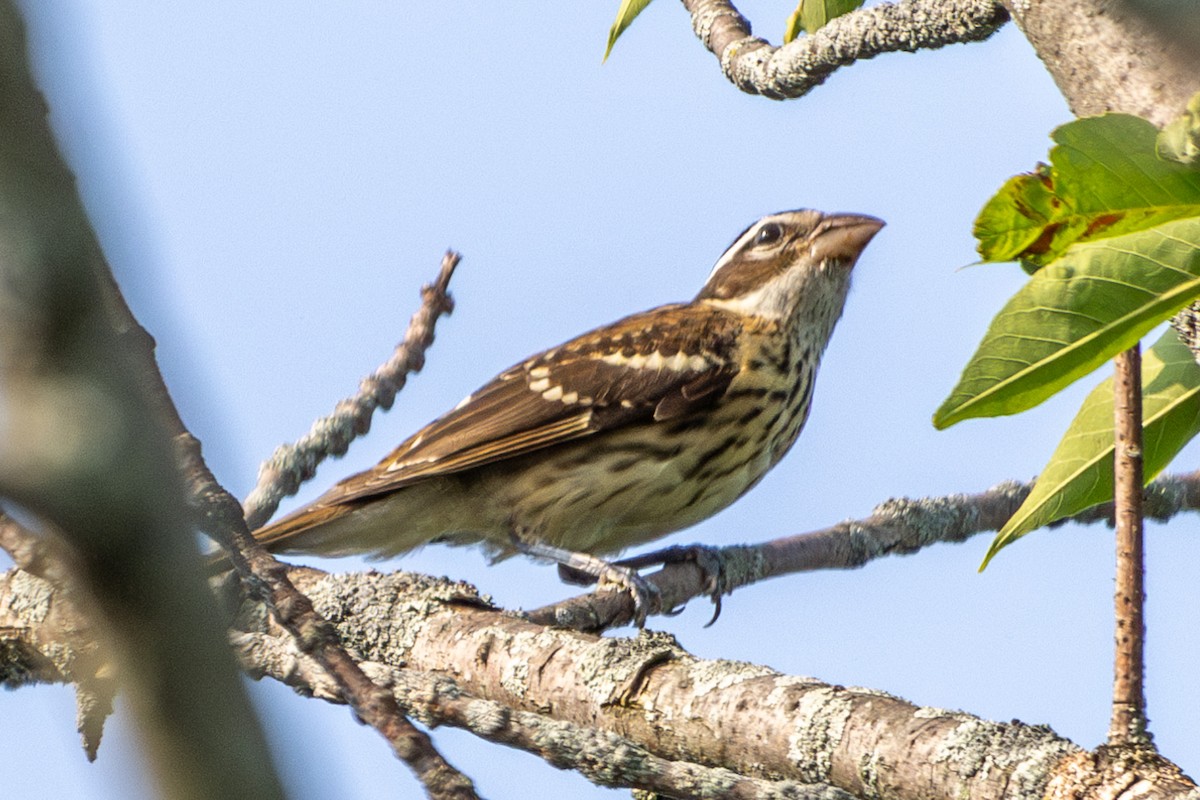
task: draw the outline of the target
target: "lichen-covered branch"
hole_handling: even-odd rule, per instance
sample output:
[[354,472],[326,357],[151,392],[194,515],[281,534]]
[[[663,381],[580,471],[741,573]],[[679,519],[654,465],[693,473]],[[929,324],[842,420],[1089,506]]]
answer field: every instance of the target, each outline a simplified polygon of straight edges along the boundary
[[[556,765],[590,763],[596,778],[630,780],[643,762],[658,780],[698,778],[696,783],[673,789],[675,796],[835,798],[838,790],[852,795],[931,800],[955,798],[1172,798],[1195,800],[1197,787],[1168,762],[1084,750],[1041,726],[989,722],[964,713],[919,707],[877,690],[846,688],[743,663],[699,659],[682,650],[669,635],[644,633],[633,639],[614,639],[540,626],[487,606],[469,586],[400,573],[332,575],[295,567],[290,575],[378,682],[388,685],[410,712],[432,724],[460,724],[492,740],[544,753]],[[274,675],[327,699],[338,692],[315,663],[302,655],[248,605],[233,640],[253,673]],[[14,570],[0,577],[0,609],[28,605],[24,596],[54,593],[47,583]],[[705,794],[708,780],[730,781],[731,794]],[[619,757],[606,773],[600,760]]]
[[[595,784],[615,788],[639,788],[677,798],[711,798],[715,800],[767,800],[771,798],[794,800],[852,800],[851,795],[829,786],[746,777],[729,770],[661,758],[628,739],[614,733],[556,720],[542,713],[515,710],[500,703],[471,696],[449,677],[393,667],[379,662],[367,662],[362,665],[376,683],[390,688],[406,713],[432,727],[444,725],[465,729],[485,740],[535,754],[556,767],[576,771]],[[290,637],[261,633],[237,633],[232,639],[248,671],[257,676],[273,677],[305,694],[338,703],[335,687],[318,665],[298,651]]]
[[[724,593],[768,578],[821,569],[854,569],[883,556],[913,553],[937,542],[959,542],[981,533],[999,530],[1023,502],[1033,485],[1008,481],[976,495],[961,494],[917,499],[891,499],[878,506],[868,518],[847,521],[815,531],[780,538],[754,545],[738,545],[710,550],[709,564],[701,565],[690,559],[668,564],[660,571],[646,577],[661,590],[663,608],[672,608],[713,593],[711,570],[719,569],[722,574],[718,590]],[[533,611],[529,615],[534,621],[597,632],[632,620],[633,603],[626,593],[594,592]],[[1182,512],[1200,510],[1200,471],[1179,476],[1162,476],[1144,489],[1144,513],[1152,519],[1166,520]],[[1071,520],[1084,523],[1111,520],[1111,504],[1104,504],[1080,513]]]
[[[544,627],[482,605],[466,586],[407,575],[328,575],[307,569],[292,576],[363,661],[449,676],[463,692],[516,711],[550,714],[558,720],[623,736],[665,759],[717,766],[750,777],[830,784],[857,796],[936,799],[945,798],[1039,797],[1052,780],[1082,790],[1099,772],[1079,767],[1090,756],[1044,727],[985,721],[964,713],[918,707],[876,690],[850,689],[742,663],[698,659],[682,650],[669,635],[645,633],[633,639],[615,639]],[[1184,797],[1196,787],[1165,764],[1157,774],[1144,765],[1138,774],[1147,781],[1138,789],[1162,797]],[[1129,774],[1088,790],[1119,797],[1129,786]]]
[[87,758],[94,761],[107,717],[111,714],[117,687],[111,656],[101,644],[108,637],[98,629],[100,621],[84,610],[97,607],[94,601],[84,596],[81,582],[72,573],[72,555],[56,539],[32,533],[0,512],[0,547],[12,557],[18,568],[0,577],[0,597],[25,597],[28,602],[0,604],[0,685],[12,688],[29,683],[69,683],[75,686],[78,729]]
[[1008,20],[1008,14],[998,0],[901,0],[860,9],[835,19],[813,35],[802,36],[778,48],[752,34],[750,24],[728,0],[682,0],[692,19],[693,29],[705,47],[716,56],[726,77],[742,91],[775,99],[802,97],[841,67],[888,52],[909,52],[986,39]]
[[459,254],[449,250],[443,258],[439,274],[434,282],[423,287],[421,306],[411,319],[406,334],[389,359],[373,373],[362,380],[357,393],[338,402],[333,413],[314,422],[309,432],[294,444],[280,446],[260,468],[258,482],[243,504],[247,523],[251,529],[260,527],[271,517],[283,497],[294,494],[302,483],[313,477],[319,464],[328,457],[343,455],[353,440],[369,431],[372,416],[377,408],[390,409],[398,392],[403,388],[408,374],[420,371],[424,364],[425,352],[434,340],[434,329],[439,316],[453,312],[453,301],[448,292],[449,282],[460,259]]

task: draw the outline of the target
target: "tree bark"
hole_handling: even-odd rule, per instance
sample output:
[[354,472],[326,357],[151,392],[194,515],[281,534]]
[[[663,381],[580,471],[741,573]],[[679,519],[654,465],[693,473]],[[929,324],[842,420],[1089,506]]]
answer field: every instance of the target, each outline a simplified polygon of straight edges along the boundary
[[1113,0],[1004,0],[1004,5],[1036,51],[1076,116],[1093,116],[1108,112],[1122,112],[1144,117],[1160,127],[1183,112],[1189,98],[1200,90],[1200,59],[1143,18],[1137,11]]

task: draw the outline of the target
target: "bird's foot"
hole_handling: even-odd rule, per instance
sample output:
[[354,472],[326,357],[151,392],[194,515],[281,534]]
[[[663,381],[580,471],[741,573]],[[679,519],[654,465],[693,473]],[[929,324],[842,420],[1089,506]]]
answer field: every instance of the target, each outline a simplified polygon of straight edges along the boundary
[[568,550],[535,540],[524,538],[514,533],[511,538],[514,548],[523,554],[555,561],[558,565],[560,577],[566,582],[587,585],[598,582],[601,590],[607,590],[611,587],[629,592],[634,604],[633,622],[640,628],[644,626],[647,615],[661,612],[661,595],[657,587],[645,580],[634,568],[610,562],[590,554]]
[[[726,559],[720,548],[697,544],[673,546],[618,561],[616,565],[634,570],[655,566],[687,562],[694,563],[703,574],[704,592],[714,604],[714,614],[705,627],[713,625],[720,616],[722,608],[721,598],[731,590],[727,589],[725,563]],[[672,610],[666,613],[679,613],[681,608]]]
[[661,594],[658,588],[640,575],[635,569],[597,559],[601,567],[598,577],[598,591],[613,590],[619,591],[624,590],[628,591],[634,603],[634,623],[639,629],[644,627],[648,614],[661,612]]

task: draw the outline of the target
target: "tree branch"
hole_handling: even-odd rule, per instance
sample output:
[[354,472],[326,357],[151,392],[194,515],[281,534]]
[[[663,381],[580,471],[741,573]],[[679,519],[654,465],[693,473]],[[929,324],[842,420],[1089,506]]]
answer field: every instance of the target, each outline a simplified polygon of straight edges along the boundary
[[[836,797],[823,783],[856,796],[887,796],[902,800],[956,798],[1174,798],[1194,800],[1196,786],[1168,762],[1086,752],[1042,726],[989,722],[964,713],[919,707],[876,690],[844,688],[743,663],[697,659],[680,648],[670,636],[645,632],[632,639],[604,638],[540,626],[488,607],[468,585],[401,573],[331,575],[305,568],[291,568],[290,575],[370,671],[427,722],[455,724],[552,758],[590,763],[603,779],[642,780],[637,768],[644,750],[651,774],[676,797]],[[325,699],[337,690],[286,641],[264,626],[253,604],[244,610],[235,642],[255,673],[277,674],[293,686],[304,683]],[[20,593],[53,591],[35,578],[14,581],[15,570],[0,578],[0,608],[21,607]],[[722,795],[688,779],[730,781],[735,793]],[[605,772],[601,760],[619,757],[628,744],[631,748]],[[599,731],[581,742],[573,736],[583,728]],[[563,747],[553,741],[555,732],[567,737]],[[695,768],[729,770],[734,776]]]
[[[846,521],[827,528],[752,545],[737,545],[713,550],[715,565],[723,570],[720,588],[723,593],[772,577],[822,569],[854,569],[882,556],[910,554],[938,542],[960,542],[980,533],[999,530],[1023,502],[1033,485],[1007,482],[976,495],[959,494],[919,499],[893,499],[879,505],[866,519]],[[596,631],[627,623],[632,618],[633,604],[627,594],[607,591],[586,594],[529,612],[529,619],[545,624],[555,624],[585,631]],[[1160,477],[1144,490],[1144,514],[1162,521],[1186,510],[1200,510],[1200,471],[1184,475]],[[711,575],[700,565],[691,560],[672,563],[645,578],[661,589],[663,608],[674,608],[695,598],[712,595]],[[1086,523],[1112,520],[1112,504],[1103,504],[1076,515],[1071,521]]]
[[742,91],[778,100],[801,97],[826,80],[838,68],[888,52],[909,52],[986,39],[1008,20],[1008,12],[995,0],[901,0],[860,9],[835,19],[811,36],[802,36],[779,48],[765,41],[752,35],[750,24],[728,0],[682,0],[692,19],[693,30],[706,48],[716,56],[726,77]]
[[1116,535],[1115,624],[1115,651],[1113,701],[1108,743],[1114,746],[1150,747],[1151,740],[1147,727],[1144,689],[1144,565],[1142,493],[1143,479],[1142,377],[1140,347],[1136,345],[1116,356],[1114,383],[1114,510]]
[[1160,127],[1184,112],[1187,100],[1200,89],[1200,52],[1178,45],[1171,37],[1145,20],[1137,11],[1113,0],[1003,0],[1006,7],[1036,51],[1076,116],[1092,116],[1112,111],[1142,116]]
[[[19,569],[11,571],[3,580],[29,583],[14,593],[34,596],[34,602],[15,605],[0,605],[0,650],[9,650],[7,657],[0,658],[0,685],[15,686],[31,682],[68,683],[75,685],[77,726],[88,761],[95,760],[107,717],[111,714],[117,689],[111,654],[100,643],[108,636],[102,633],[96,616],[83,610],[96,608],[96,601],[85,596],[71,552],[54,537],[36,535],[0,512],[0,548],[10,554]],[[43,580],[51,591],[36,591],[31,581]],[[0,597],[12,591],[0,588]]]
[[[93,616],[85,627],[104,641],[109,677],[120,681],[162,795],[173,799],[247,795],[266,798],[283,796],[262,733],[223,639],[223,627],[203,578],[160,410],[139,384],[101,297],[106,266],[70,173],[59,154],[47,120],[47,108],[30,75],[23,23],[12,2],[0,2],[0,222],[0,405],[4,406],[0,440],[0,492],[36,517],[39,535],[58,532],[74,551],[70,575],[77,588],[63,604],[80,603]],[[102,719],[107,701],[88,693],[89,682],[81,680],[80,705]],[[85,746],[92,749],[98,733],[85,727]],[[59,670],[77,667],[50,656],[50,662]]]
[[454,305],[447,286],[461,257],[449,250],[444,256],[437,280],[422,287],[422,304],[411,320],[403,341],[397,346],[389,360],[361,382],[358,393],[337,403],[334,413],[316,421],[308,433],[294,444],[280,446],[260,468],[258,482],[244,503],[246,521],[251,529],[261,527],[272,515],[283,497],[294,494],[302,483],[314,477],[318,466],[326,457],[343,455],[353,440],[369,431],[372,416],[377,408],[390,409],[396,394],[404,387],[408,373],[419,372],[424,364],[425,352],[434,340],[434,329],[439,316],[452,312]]
[[[373,683],[344,649],[332,628],[313,608],[311,602],[290,583],[286,569],[259,545],[248,528],[240,503],[216,480],[203,458],[200,442],[187,431],[156,364],[153,339],[140,325],[108,272],[105,296],[130,353],[137,376],[147,393],[154,397],[174,438],[177,464],[189,487],[192,505],[199,511],[199,526],[226,547],[230,561],[252,594],[269,605],[281,625],[295,638],[301,650],[312,657],[334,678],[343,699],[361,719],[381,733],[395,753],[417,775],[432,798],[471,800],[477,796],[471,781],[447,762],[434,747],[429,738],[406,719],[389,692]],[[413,321],[425,314],[437,315],[436,307],[446,308],[445,285],[459,257],[449,252],[443,261],[437,285],[423,290],[424,303]],[[383,380],[362,382],[378,396],[388,393]],[[406,363],[422,360],[424,347],[419,347]],[[425,346],[432,340],[432,330],[426,325]]]
[[[464,729],[485,740],[534,754],[556,767],[576,771],[595,784],[615,788],[639,788],[677,798],[710,798],[717,799],[786,798],[793,800],[852,800],[850,795],[827,785],[802,784],[790,781],[772,781],[742,776],[728,770],[661,758],[623,736],[553,719],[543,713],[515,710],[497,702],[468,695],[451,677],[388,666],[377,661],[362,664],[376,683],[391,688],[405,712],[431,726],[447,725]],[[332,702],[340,702],[328,676],[310,659],[297,651],[291,638],[263,633],[238,633],[232,638],[247,670],[257,677],[268,676],[310,695]]]

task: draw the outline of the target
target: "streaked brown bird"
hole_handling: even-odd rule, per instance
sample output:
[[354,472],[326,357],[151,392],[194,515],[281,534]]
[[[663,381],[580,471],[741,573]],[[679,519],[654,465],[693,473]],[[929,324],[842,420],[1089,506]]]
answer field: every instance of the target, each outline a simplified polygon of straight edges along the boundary
[[690,302],[660,306],[591,331],[515,364],[408,439],[375,467],[345,479],[310,505],[254,532],[271,551],[388,557],[433,541],[485,544],[499,556],[521,550],[630,587],[643,619],[647,587],[635,573],[597,558],[696,524],[731,504],[759,481],[794,443],[808,416],[817,368],[848,294],[852,266],[884,222],[870,216],[797,210],[767,216],[745,230],[718,260],[701,292]]

